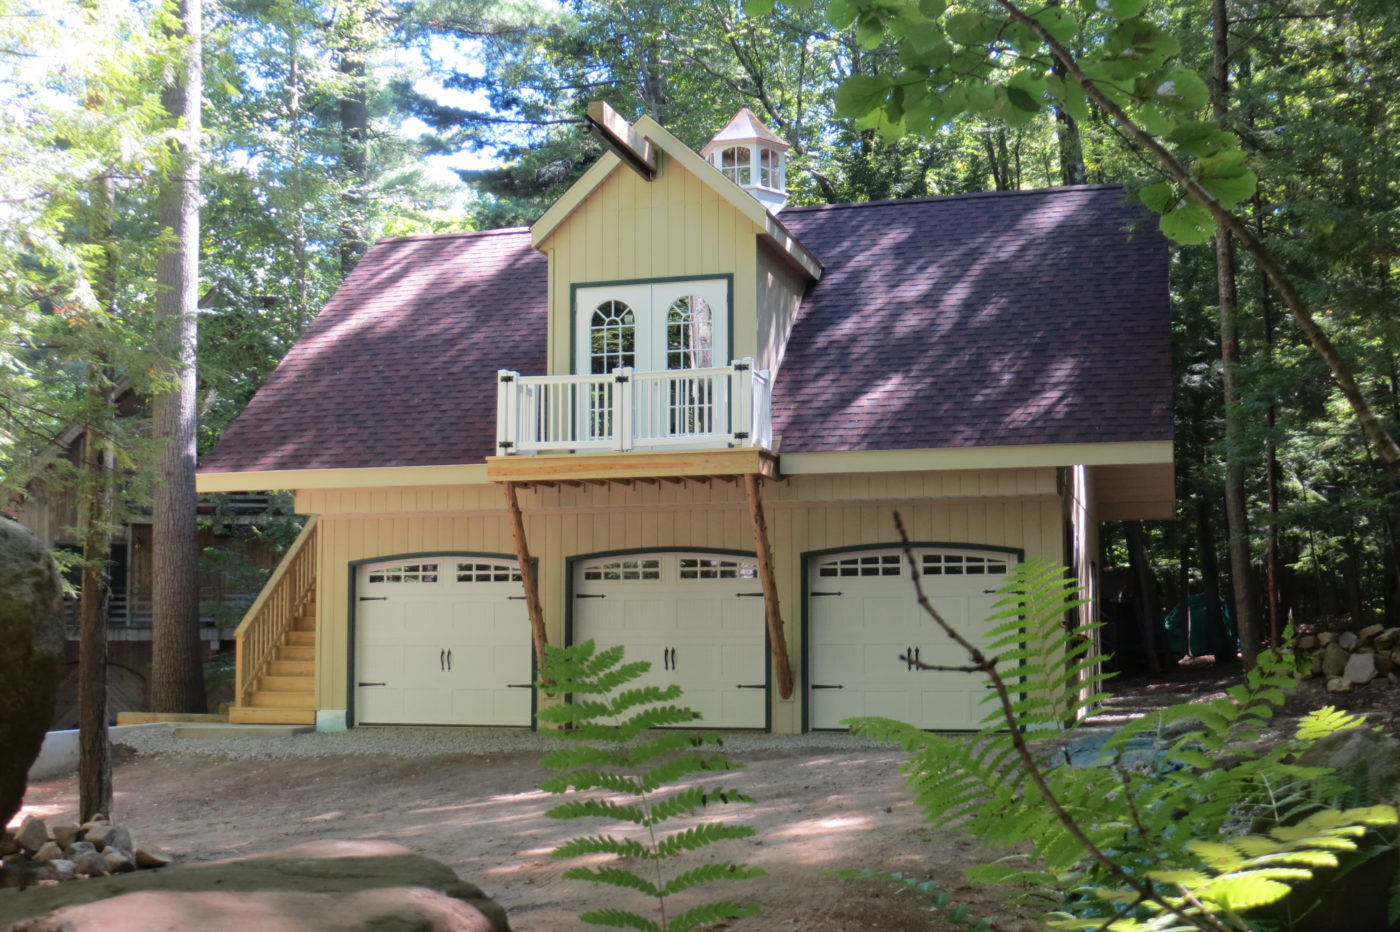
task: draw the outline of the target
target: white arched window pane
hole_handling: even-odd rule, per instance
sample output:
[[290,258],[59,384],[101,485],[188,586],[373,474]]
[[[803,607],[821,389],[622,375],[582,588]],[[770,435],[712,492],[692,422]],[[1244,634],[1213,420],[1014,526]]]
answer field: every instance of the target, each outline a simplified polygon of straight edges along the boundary
[[744,186],[751,184],[751,157],[750,150],[746,147],[734,146],[722,150],[720,157],[720,167],[724,174],[737,184]]
[[625,302],[613,300],[604,302],[595,308],[590,324],[590,371],[595,374],[609,373],[615,368],[631,367],[635,366],[636,338],[636,320],[634,312]]
[[713,366],[713,311],[708,302],[696,295],[688,295],[678,299],[668,308],[666,328],[666,368],[671,369],[703,368]]

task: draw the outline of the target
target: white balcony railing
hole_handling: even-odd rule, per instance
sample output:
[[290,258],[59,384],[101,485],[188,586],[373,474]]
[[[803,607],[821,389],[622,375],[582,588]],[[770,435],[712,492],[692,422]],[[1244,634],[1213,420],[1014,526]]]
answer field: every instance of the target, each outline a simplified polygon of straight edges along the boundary
[[751,359],[742,359],[723,367],[643,372],[622,368],[606,374],[527,376],[508,370],[498,370],[497,451],[503,455],[526,453],[651,450],[670,448],[717,448],[731,446],[771,448],[769,372],[754,370]]

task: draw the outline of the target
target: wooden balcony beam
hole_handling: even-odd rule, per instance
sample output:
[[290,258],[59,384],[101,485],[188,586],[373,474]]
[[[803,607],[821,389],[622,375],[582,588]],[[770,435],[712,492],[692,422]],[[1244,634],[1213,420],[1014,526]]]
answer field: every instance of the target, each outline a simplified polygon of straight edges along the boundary
[[534,568],[530,558],[524,525],[515,484],[507,481],[503,486],[510,513],[512,532],[531,630],[537,664],[543,666],[545,659],[545,650],[548,645],[547,636]]
[[761,494],[761,476],[751,474],[743,476],[746,499],[750,514],[758,563],[759,576],[764,597],[766,621],[773,663],[779,694],[782,699],[790,699],[794,691],[794,682],[781,614],[776,578]]
[[592,453],[486,457],[487,477],[490,481],[524,484],[573,481],[595,484],[613,481],[647,479],[664,481],[727,478],[737,479],[749,474],[778,479],[778,458],[768,451],[747,447],[707,450],[639,451],[620,453]]

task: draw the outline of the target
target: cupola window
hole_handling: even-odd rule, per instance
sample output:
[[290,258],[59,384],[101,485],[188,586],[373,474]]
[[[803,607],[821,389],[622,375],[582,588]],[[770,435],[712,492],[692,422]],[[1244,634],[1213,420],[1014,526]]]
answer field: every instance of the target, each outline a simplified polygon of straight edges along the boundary
[[751,185],[751,159],[750,150],[744,147],[735,146],[724,149],[720,155],[720,170],[735,183],[741,186]]
[[786,203],[785,162],[789,145],[770,130],[746,107],[701,150],[701,155],[730,180],[763,204],[770,213],[778,213]]

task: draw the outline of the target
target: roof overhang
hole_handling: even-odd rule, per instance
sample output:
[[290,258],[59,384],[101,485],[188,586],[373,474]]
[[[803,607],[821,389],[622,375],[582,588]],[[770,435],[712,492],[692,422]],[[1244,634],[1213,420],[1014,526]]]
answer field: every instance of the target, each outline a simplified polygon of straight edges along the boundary
[[[664,159],[669,157],[699,180],[752,223],[755,233],[812,281],[820,280],[823,268],[821,262],[760,203],[650,117],[644,116],[626,130],[649,143],[659,169]],[[535,248],[542,249],[551,235],[591,194],[612,172],[627,163],[613,151],[608,151],[531,226],[531,241]],[[620,127],[612,126],[609,131],[615,134],[623,132]]]

